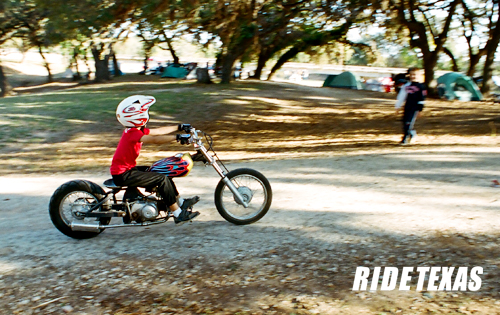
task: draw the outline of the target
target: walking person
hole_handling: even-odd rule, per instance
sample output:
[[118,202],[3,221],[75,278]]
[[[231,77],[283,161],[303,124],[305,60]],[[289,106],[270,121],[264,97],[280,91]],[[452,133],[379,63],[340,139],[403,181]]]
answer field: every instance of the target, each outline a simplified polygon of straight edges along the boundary
[[424,106],[424,102],[427,92],[424,85],[416,81],[417,79],[417,68],[410,68],[408,71],[409,81],[401,87],[397,97],[397,101],[395,105],[397,115],[403,106],[404,102],[404,109],[402,121],[403,121],[403,137],[400,144],[404,145],[409,143],[412,138],[415,138],[416,134],[414,127],[417,118],[419,117]]

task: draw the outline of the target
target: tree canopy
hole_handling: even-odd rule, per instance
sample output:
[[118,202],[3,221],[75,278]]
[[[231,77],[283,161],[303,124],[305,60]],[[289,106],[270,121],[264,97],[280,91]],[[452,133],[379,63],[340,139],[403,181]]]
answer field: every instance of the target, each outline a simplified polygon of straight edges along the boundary
[[[77,65],[78,59],[94,58],[96,82],[110,79],[107,62],[114,57],[113,45],[133,34],[139,37],[143,46],[142,52],[146,62],[155,46],[170,51],[174,62],[180,62],[173,44],[181,37],[188,34],[202,46],[212,45],[217,51],[217,64],[221,71],[221,83],[229,83],[235,63],[252,61],[257,64],[254,78],[260,79],[264,67],[271,67],[271,76],[288,61],[293,60],[301,54],[327,54],[333,50],[349,48],[351,59],[341,61],[347,64],[369,64],[376,59],[379,65],[406,67],[420,65],[424,68],[426,84],[433,82],[435,68],[445,66],[440,60],[445,56],[449,56],[451,69],[464,71],[469,76],[483,75],[483,91],[487,90],[487,82],[491,77],[494,58],[500,41],[499,12],[499,0],[388,0],[384,1],[362,0],[224,0],[43,0],[5,0],[0,2],[0,45],[13,38],[20,40],[28,47],[36,48],[42,57],[49,47],[63,46],[72,51],[73,63]],[[379,31],[374,35],[362,34],[362,41],[351,42],[347,36],[352,27],[366,32],[374,27]],[[466,56],[457,56],[451,43],[461,42],[467,45]],[[468,58],[468,69],[460,69],[465,63],[459,59]],[[50,67],[46,61],[46,67],[51,81]],[[386,55],[385,61],[381,61],[380,55]]]

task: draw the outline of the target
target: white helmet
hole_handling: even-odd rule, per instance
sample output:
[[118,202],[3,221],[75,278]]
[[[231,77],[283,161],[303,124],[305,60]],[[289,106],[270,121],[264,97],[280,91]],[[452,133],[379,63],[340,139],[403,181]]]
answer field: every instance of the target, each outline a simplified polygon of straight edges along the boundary
[[122,100],[119,104],[116,111],[116,115],[117,119],[123,126],[128,127],[141,127],[147,124],[149,120],[149,107],[155,103],[156,99],[152,96],[137,95],[133,95]]

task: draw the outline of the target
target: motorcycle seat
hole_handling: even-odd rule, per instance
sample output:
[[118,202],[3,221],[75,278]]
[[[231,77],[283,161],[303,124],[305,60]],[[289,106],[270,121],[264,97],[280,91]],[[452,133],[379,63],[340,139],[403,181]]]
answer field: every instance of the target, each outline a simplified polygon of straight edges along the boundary
[[114,183],[113,179],[108,179],[103,183],[107,188],[114,189],[121,189],[126,186],[119,186]]

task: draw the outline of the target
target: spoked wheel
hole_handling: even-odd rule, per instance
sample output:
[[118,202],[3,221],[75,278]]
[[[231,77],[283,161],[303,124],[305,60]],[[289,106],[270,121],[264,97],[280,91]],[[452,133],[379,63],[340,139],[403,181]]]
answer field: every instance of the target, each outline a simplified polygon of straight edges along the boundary
[[[111,218],[85,218],[82,214],[98,204],[99,200],[103,198],[105,193],[101,187],[96,184],[89,181],[79,180],[74,180],[66,183],[60,186],[54,193],[51,198],[49,205],[49,211],[51,219],[56,228],[64,234],[75,239],[84,239],[94,237],[101,233],[105,229],[101,229],[97,232],[81,231],[74,231],[70,228],[72,223],[83,224],[98,224],[105,225],[109,224]],[[96,209],[97,212],[102,209]]]
[[262,218],[269,210],[272,200],[272,190],[269,181],[259,172],[252,169],[237,169],[228,173],[227,177],[233,184],[248,205],[246,208],[236,197],[226,184],[221,180],[217,186],[215,193],[215,203],[218,211],[222,217],[233,224],[242,225],[253,223]]

